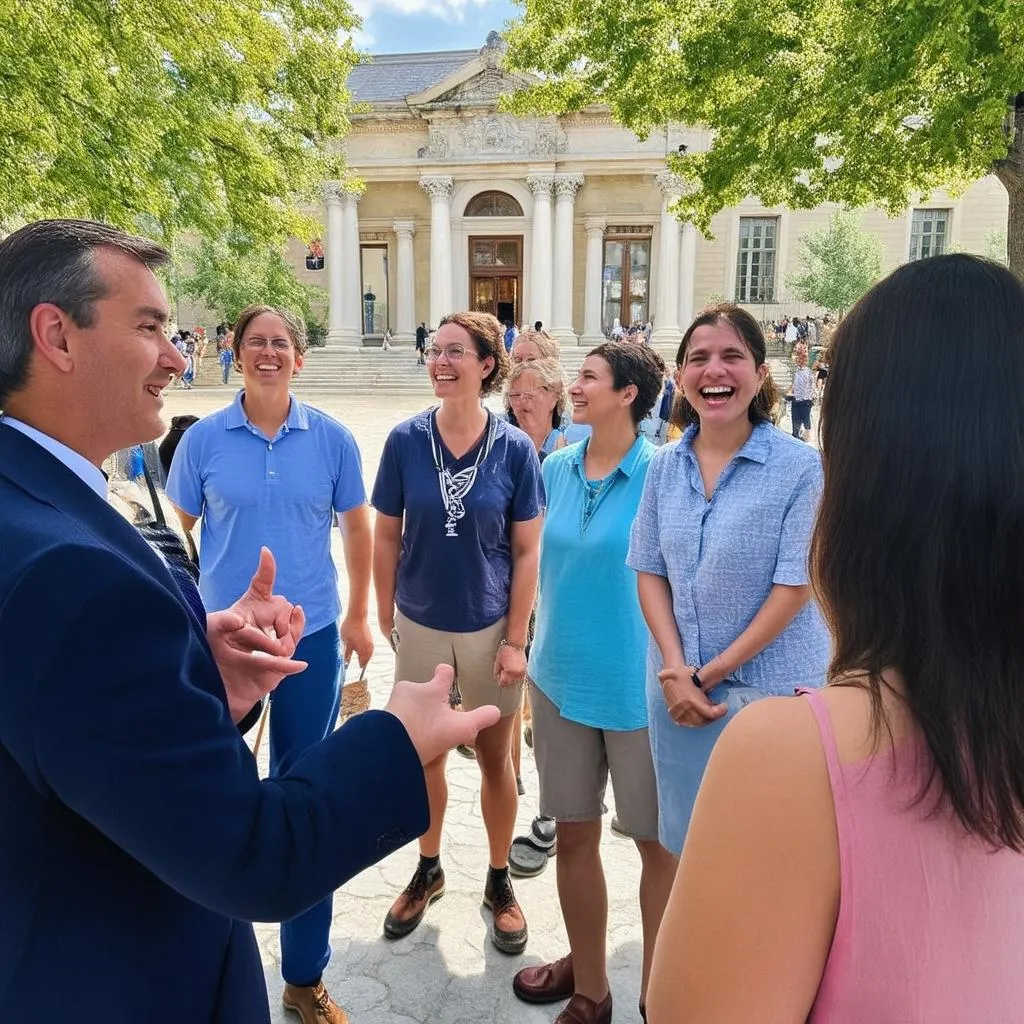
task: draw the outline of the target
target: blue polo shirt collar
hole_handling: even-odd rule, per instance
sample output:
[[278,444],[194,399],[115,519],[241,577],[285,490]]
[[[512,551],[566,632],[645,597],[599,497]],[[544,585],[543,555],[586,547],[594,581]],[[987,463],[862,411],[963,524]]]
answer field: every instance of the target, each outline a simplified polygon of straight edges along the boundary
[[[304,430],[309,430],[309,415],[304,405],[295,396],[290,394],[290,402],[288,416],[278,434],[297,429]],[[225,429],[249,428],[255,429],[248,419],[243,405],[244,389],[240,389],[231,405],[225,412]]]
[[[633,445],[625,455],[614,472],[624,474],[628,479],[635,471],[645,446],[644,443],[645,439],[642,434],[637,436]],[[587,437],[582,443],[572,446],[571,460],[575,471],[582,479],[586,480],[583,463],[591,438]]]
[[[738,459],[744,459],[762,464],[767,463],[771,449],[771,437],[772,425],[766,422],[762,422],[755,425],[749,438],[733,458]],[[693,443],[699,431],[699,425],[693,424],[686,429],[677,448],[677,454],[688,455],[692,453]]]

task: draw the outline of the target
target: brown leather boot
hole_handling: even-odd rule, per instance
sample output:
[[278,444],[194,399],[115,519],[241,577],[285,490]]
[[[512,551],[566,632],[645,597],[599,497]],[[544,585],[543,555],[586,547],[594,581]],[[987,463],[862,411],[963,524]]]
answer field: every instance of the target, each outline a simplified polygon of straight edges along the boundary
[[554,962],[523,968],[513,977],[513,989],[516,996],[526,1002],[541,1004],[562,1001],[571,997],[575,989],[572,955],[570,954]]
[[492,942],[499,951],[509,954],[518,954],[524,951],[528,938],[528,930],[524,915],[516,900],[508,874],[507,869],[502,881],[495,884],[489,872],[483,901],[485,906],[492,910],[493,917]]
[[580,994],[574,994],[565,1008],[555,1019],[554,1024],[611,1024],[612,1018],[612,997],[610,991],[600,1003],[596,1003],[592,1000]]
[[390,909],[384,921],[384,936],[394,940],[403,937],[413,932],[422,919],[428,907],[444,895],[445,887],[445,876],[440,866],[426,871],[419,864],[409,884]]
[[344,1011],[334,1003],[322,981],[313,986],[302,987],[286,984],[282,999],[283,1007],[299,1015],[302,1024],[349,1024],[349,1019]]

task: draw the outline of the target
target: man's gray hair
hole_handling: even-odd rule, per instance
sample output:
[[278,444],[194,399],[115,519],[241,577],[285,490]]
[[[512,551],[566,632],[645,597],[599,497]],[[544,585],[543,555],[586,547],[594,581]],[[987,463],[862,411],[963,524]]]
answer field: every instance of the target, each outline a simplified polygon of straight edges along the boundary
[[8,397],[26,385],[33,346],[29,323],[31,311],[40,304],[51,303],[66,312],[79,327],[90,327],[94,320],[94,303],[105,296],[109,288],[96,267],[93,254],[98,249],[109,248],[125,253],[152,269],[166,265],[170,254],[156,243],[99,222],[85,220],[53,219],[34,222],[18,230],[0,242],[0,409]]

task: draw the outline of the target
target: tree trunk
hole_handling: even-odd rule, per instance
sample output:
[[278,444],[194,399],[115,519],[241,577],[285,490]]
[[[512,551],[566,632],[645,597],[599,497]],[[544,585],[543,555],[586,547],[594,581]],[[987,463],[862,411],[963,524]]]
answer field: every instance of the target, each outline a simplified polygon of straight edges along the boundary
[[1019,93],[1009,114],[1013,120],[1010,150],[1006,158],[997,162],[993,170],[1006,189],[1009,199],[1007,229],[1007,259],[1009,268],[1024,279],[1024,93]]

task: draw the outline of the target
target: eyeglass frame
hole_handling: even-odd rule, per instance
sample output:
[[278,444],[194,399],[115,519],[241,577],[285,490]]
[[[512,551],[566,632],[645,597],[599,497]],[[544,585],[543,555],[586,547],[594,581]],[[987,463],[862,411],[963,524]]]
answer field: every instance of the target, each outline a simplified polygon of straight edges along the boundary
[[[459,342],[455,342],[442,348],[433,343],[424,349],[424,358],[427,363],[436,362],[442,354],[450,364],[461,363],[467,354],[481,361],[486,357],[481,357],[474,347],[468,347]],[[452,349],[461,349],[461,355],[451,355]]]
[[261,351],[269,346],[275,352],[281,354],[295,348],[294,342],[289,338],[268,338],[248,337],[243,339],[240,343],[241,347],[253,352]]

